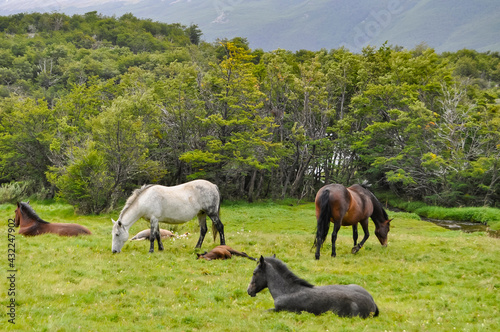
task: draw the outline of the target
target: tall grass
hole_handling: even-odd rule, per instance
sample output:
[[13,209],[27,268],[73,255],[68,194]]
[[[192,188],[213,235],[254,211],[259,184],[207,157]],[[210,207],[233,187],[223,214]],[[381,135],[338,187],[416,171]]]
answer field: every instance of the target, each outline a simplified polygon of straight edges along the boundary
[[[16,235],[16,289],[17,313],[15,325],[9,324],[4,314],[1,324],[3,330],[61,331],[99,331],[112,330],[135,331],[165,330],[174,331],[334,331],[494,331],[500,326],[500,277],[498,273],[500,241],[480,233],[470,234],[447,230],[420,220],[415,215],[406,213],[389,213],[393,219],[388,248],[381,247],[374,235],[374,225],[370,222],[371,237],[357,255],[351,255],[352,233],[350,228],[342,227],[337,242],[337,258],[330,258],[331,244],[325,243],[320,261],[316,261],[311,250],[315,229],[314,204],[293,205],[267,202],[253,204],[225,202],[221,209],[221,218],[225,226],[227,244],[252,256],[276,254],[299,276],[317,285],[356,283],[366,288],[373,296],[380,309],[380,316],[372,319],[342,318],[330,313],[317,316],[308,313],[268,312],[273,306],[272,297],[267,289],[252,298],[245,293],[256,262],[239,257],[224,261],[197,261],[194,247],[199,236],[197,224],[194,220],[176,228],[177,233],[191,233],[188,237],[164,241],[165,251],[148,254],[149,242],[127,242],[120,254],[111,254],[111,217],[116,218],[118,213],[98,216],[75,216],[71,207],[60,203],[32,204],[37,213],[47,221],[80,223],[92,230],[94,235],[70,238],[47,235],[29,238]],[[13,216],[14,205],[0,205],[0,218],[5,221]],[[131,228],[131,235],[148,227],[146,221],[139,221]],[[208,234],[202,249],[207,250],[216,245]],[[1,227],[2,248],[6,249],[7,227]],[[1,297],[7,300],[6,278],[2,278]],[[7,271],[5,249],[2,270]]]

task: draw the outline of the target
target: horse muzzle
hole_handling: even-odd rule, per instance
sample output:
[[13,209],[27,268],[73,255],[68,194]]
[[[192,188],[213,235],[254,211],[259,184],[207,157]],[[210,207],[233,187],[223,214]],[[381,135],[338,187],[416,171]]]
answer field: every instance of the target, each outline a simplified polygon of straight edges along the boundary
[[113,255],[114,254],[119,253],[121,252],[117,250],[112,250]]
[[251,286],[249,286],[247,290],[248,295],[252,297],[256,297],[256,293],[252,288],[251,290]]

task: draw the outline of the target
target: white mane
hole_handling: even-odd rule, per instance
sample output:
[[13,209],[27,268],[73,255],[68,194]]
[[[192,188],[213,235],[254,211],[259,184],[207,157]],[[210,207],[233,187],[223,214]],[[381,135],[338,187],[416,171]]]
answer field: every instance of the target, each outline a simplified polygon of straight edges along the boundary
[[122,210],[118,219],[119,220],[121,220],[122,215],[130,208],[137,199],[144,191],[152,186],[155,186],[152,184],[147,184],[149,185],[144,185],[140,188],[134,190],[132,194],[127,200],[125,205]]

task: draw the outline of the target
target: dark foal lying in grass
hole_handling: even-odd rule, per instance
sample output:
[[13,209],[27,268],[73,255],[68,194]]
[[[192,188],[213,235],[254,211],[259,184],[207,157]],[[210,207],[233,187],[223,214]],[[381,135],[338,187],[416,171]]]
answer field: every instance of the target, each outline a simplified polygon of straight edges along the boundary
[[267,257],[265,258],[261,256],[258,266],[255,270],[247,291],[250,296],[255,297],[257,293],[268,287],[274,301],[275,306],[274,311],[309,312],[318,315],[328,311],[331,311],[342,317],[347,316],[358,316],[365,318],[372,316],[378,316],[379,310],[372,297],[365,289],[357,285],[337,285],[315,286],[304,280],[298,277],[289,270],[284,263],[273,257]]
[[202,254],[197,253],[197,259],[201,258],[206,260],[221,259],[229,259],[234,255],[248,258],[252,260],[256,261],[256,259],[247,255],[246,253],[237,251],[226,245],[221,245],[214,248],[209,252],[208,253],[206,252]]

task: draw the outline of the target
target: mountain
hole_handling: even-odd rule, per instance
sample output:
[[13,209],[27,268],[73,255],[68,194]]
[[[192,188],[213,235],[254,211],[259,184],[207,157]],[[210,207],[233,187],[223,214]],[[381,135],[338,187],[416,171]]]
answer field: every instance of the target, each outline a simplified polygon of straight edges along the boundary
[[197,24],[203,33],[202,39],[212,43],[218,38],[246,37],[252,49],[261,48],[266,51],[281,48],[294,51],[301,49],[313,50],[338,48],[344,46],[357,53],[366,45],[379,46],[387,41],[389,45],[398,45],[410,49],[423,42],[438,52],[453,51],[465,48],[481,51],[500,51],[500,39],[497,34],[500,29],[500,0],[387,0],[381,1],[361,0],[93,0],[6,0],[0,3],[0,15],[5,16],[25,12],[59,12],[71,15],[95,11],[106,16],[120,16],[128,12],[139,18],[168,23]]

